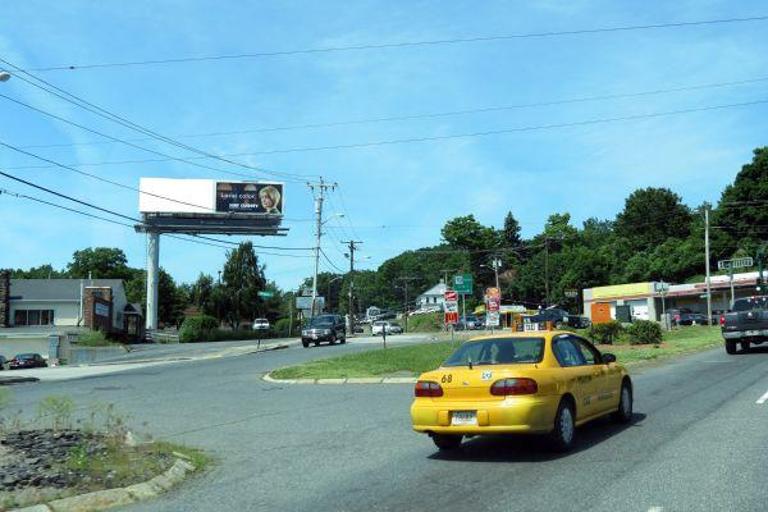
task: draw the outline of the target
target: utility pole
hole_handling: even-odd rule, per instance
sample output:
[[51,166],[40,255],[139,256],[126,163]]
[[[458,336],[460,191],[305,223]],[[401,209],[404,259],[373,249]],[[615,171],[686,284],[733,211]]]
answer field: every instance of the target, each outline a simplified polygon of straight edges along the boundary
[[446,286],[446,288],[450,288],[450,286],[448,278],[448,274],[454,272],[455,272],[459,269],[443,269],[439,271],[444,274],[444,283]]
[[494,270],[495,276],[495,282],[496,288],[500,290],[498,291],[501,293],[500,289],[499,278],[499,268],[500,268],[502,264],[501,260],[497,257],[494,257],[492,261],[492,265]]
[[547,308],[549,305],[549,295],[550,297],[549,290],[549,237],[545,237],[545,301]]
[[316,227],[315,263],[314,268],[311,309],[310,312],[310,318],[314,317],[316,313],[317,289],[317,282],[319,270],[319,262],[321,245],[322,227],[322,213],[325,191],[329,189],[333,190],[337,186],[336,183],[328,184],[321,176],[319,182],[313,183],[306,183],[314,195],[315,201]]
[[712,312],[711,289],[710,262],[710,250],[709,231],[710,227],[709,220],[709,205],[705,205],[705,258],[706,280],[707,308],[707,325],[711,325]]
[[356,246],[364,242],[361,241],[350,240],[342,243],[348,245],[349,251],[348,255],[350,262],[348,294],[348,313],[349,321],[348,332],[354,333],[355,318],[354,311],[353,291],[354,277],[354,257]]
[[413,281],[419,279],[415,277],[400,277],[395,280],[404,281],[404,310],[403,314],[404,320],[404,332],[408,333],[408,282]]

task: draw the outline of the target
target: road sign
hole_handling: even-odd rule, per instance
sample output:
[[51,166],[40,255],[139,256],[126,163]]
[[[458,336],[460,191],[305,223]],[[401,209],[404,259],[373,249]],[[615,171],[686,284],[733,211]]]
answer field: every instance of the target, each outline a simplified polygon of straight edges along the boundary
[[458,311],[454,311],[450,312],[446,311],[444,316],[444,320],[445,324],[457,324],[459,319],[459,315]]
[[454,289],[457,293],[465,295],[468,294],[472,294],[474,285],[473,278],[472,274],[465,273],[456,275],[455,275],[453,279]]
[[444,298],[445,302],[457,302],[458,300],[458,295],[457,291],[453,290],[446,290],[444,293]]
[[260,298],[270,298],[274,297],[274,292],[272,291],[260,291],[257,293]]
[[489,311],[486,315],[486,326],[491,327],[498,327],[500,323],[500,316],[498,311]]
[[[307,297],[301,296],[296,298],[296,308],[299,310],[311,310],[312,301],[312,297]],[[321,296],[317,296],[315,304],[316,311],[323,311],[325,304],[325,298]]]
[[752,257],[744,257],[740,258],[722,260],[718,261],[718,270],[732,270],[742,268],[750,267],[754,266],[754,262]]
[[567,298],[577,298],[578,296],[579,295],[577,290],[565,290],[564,292],[564,296]]
[[669,291],[670,285],[671,284],[661,281],[663,282],[654,282],[654,292],[657,293],[665,293]]

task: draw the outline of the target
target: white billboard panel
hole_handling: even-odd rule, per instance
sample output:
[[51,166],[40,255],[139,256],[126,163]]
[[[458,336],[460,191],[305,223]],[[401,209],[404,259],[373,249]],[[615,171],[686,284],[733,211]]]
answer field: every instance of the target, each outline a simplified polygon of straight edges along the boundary
[[139,211],[143,213],[216,213],[215,199],[216,195],[216,181],[205,179],[140,178]]

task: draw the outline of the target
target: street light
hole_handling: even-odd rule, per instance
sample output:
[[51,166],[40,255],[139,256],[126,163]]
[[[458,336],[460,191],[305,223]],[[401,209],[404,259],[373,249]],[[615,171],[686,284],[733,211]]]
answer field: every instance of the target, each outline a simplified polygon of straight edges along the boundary
[[8,81],[11,77],[12,75],[9,73],[5,71],[0,71],[0,82],[4,82]]
[[345,215],[342,213],[335,213],[327,218],[327,219],[321,222],[320,225],[324,225],[331,220],[335,218],[344,218]]

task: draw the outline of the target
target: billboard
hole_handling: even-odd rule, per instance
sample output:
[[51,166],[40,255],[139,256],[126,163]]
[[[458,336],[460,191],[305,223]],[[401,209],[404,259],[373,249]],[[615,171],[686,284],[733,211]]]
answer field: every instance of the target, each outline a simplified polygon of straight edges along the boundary
[[216,213],[258,213],[278,215],[282,215],[283,191],[283,185],[275,183],[227,182],[216,182]]
[[269,182],[241,182],[200,179],[140,178],[139,211],[143,213],[184,214],[220,214],[224,215],[243,214],[282,215],[285,200],[283,183]]

